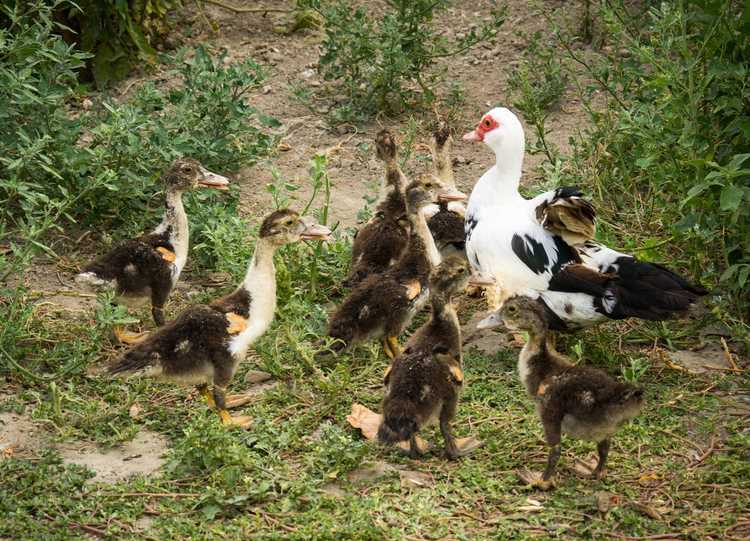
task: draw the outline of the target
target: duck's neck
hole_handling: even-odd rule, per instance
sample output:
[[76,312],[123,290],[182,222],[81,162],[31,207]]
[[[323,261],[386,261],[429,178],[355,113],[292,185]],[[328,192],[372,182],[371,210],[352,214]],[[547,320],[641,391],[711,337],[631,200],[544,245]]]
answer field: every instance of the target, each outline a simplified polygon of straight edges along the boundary
[[263,285],[274,290],[274,300],[276,284],[275,275],[274,255],[276,250],[276,246],[264,239],[259,239],[256,244],[254,252],[247,269],[246,273],[242,286],[249,291],[254,288],[258,288],[259,282],[268,282]]
[[529,394],[534,396],[538,394],[540,384],[550,375],[554,372],[556,365],[551,357],[547,342],[548,334],[547,330],[537,330],[528,330],[528,340],[520,352],[518,360],[518,369],[519,375]]
[[433,294],[431,297],[431,325],[450,349],[452,354],[456,355],[460,361],[462,358],[461,349],[461,330],[455,307],[450,299],[446,299],[439,295]]
[[522,174],[523,156],[523,147],[517,152],[496,152],[496,163],[480,179],[472,192],[469,207],[470,213],[475,206],[494,205],[516,205],[523,199],[518,190]]
[[187,256],[189,241],[189,228],[188,219],[183,204],[181,191],[169,190],[166,194],[166,209],[161,222],[154,232],[159,233],[169,232],[169,239],[173,246],[178,260],[185,260]]
[[259,239],[256,244],[255,250],[240,288],[246,291],[250,301],[246,328],[232,338],[230,350],[237,359],[243,359],[250,345],[267,330],[273,320],[276,307],[276,283],[275,268],[273,260],[276,246],[263,239]]
[[404,176],[398,165],[397,161],[394,159],[386,162],[386,176],[382,188],[382,192],[384,193],[391,189],[403,195],[406,185]]
[[423,250],[432,267],[438,266],[441,261],[441,257],[428,226],[426,219],[421,209],[410,209],[409,215],[409,219],[411,223],[413,237],[410,241],[415,244],[421,244],[421,246],[416,246],[410,247],[410,251],[415,252],[420,249]]

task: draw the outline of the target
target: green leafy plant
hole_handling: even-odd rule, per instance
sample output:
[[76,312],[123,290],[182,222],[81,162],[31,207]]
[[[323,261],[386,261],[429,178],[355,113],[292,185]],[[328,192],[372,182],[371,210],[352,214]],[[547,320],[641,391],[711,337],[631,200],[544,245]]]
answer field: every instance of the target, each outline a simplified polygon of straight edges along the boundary
[[306,5],[320,13],[325,22],[325,36],[319,69],[324,79],[333,83],[336,93],[345,95],[345,99],[331,110],[333,119],[342,121],[363,119],[378,112],[397,114],[409,107],[427,104],[435,99],[434,86],[440,79],[440,75],[430,71],[437,59],[457,55],[493,37],[504,20],[504,11],[494,8],[489,19],[478,27],[469,29],[463,38],[452,42],[439,35],[432,23],[436,14],[447,7],[449,0],[388,0],[382,16],[374,16],[364,5],[353,9],[349,2],[341,0],[307,0]]
[[[624,2],[607,2],[600,14],[611,42],[619,45],[616,57],[609,48],[598,58],[588,59],[575,49],[574,43],[560,31],[556,32],[569,60],[585,68],[593,81],[587,90],[590,128],[580,140],[574,141],[574,153],[561,172],[561,182],[578,183],[582,177],[591,181],[601,197],[602,217],[613,217],[633,233],[649,258],[670,257],[673,266],[685,265],[706,284],[718,284],[726,294],[720,300],[717,314],[742,325],[747,323],[750,294],[747,284],[750,270],[750,206],[746,205],[750,197],[750,87],[747,83],[750,52],[750,26],[742,5],[726,0],[699,0],[692,2],[666,3],[636,11]],[[592,105],[593,91],[609,99],[606,107]]]
[[75,35],[66,34],[69,40],[77,43],[78,48],[91,54],[90,70],[98,86],[104,86],[125,76],[138,61],[155,64],[157,55],[154,46],[167,34],[169,27],[167,15],[172,10],[182,5],[181,0],[79,0],[75,1],[54,2],[58,17]]
[[556,163],[559,154],[547,139],[546,121],[549,115],[559,104],[567,85],[567,77],[554,45],[544,40],[540,31],[528,37],[523,60],[512,72],[508,82],[508,88],[513,98],[512,104],[522,112],[527,122],[532,125],[536,136],[536,142],[528,150],[532,153],[544,152],[550,163]]

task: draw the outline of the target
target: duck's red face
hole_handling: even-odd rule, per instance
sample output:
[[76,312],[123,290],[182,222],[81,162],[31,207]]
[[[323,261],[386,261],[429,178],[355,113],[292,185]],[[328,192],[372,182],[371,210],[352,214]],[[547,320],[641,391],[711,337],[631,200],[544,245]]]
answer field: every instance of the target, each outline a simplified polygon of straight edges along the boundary
[[474,131],[469,132],[463,136],[463,140],[474,141],[483,141],[487,133],[499,127],[500,125],[498,121],[491,115],[487,113],[482,119],[477,126]]

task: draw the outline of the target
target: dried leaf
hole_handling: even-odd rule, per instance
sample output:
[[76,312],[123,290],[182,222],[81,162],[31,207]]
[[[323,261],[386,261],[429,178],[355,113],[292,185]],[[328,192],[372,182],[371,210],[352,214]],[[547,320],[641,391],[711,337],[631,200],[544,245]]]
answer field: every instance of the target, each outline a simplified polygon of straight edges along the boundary
[[371,481],[386,475],[397,470],[394,466],[385,462],[379,461],[369,466],[357,469],[352,471],[347,475],[350,482],[354,483],[366,481]]
[[[382,415],[377,414],[365,406],[356,403],[352,405],[352,412],[345,418],[352,427],[360,429],[364,437],[369,440],[373,441],[377,441],[377,432],[382,420]],[[417,435],[417,444],[420,454],[424,454],[430,449],[430,444]],[[409,443],[405,441],[396,445],[402,450],[408,452],[409,448]]]
[[605,513],[616,506],[620,505],[621,501],[621,497],[618,495],[611,492],[605,491],[600,491],[595,493],[595,496],[597,508],[601,513]]
[[434,485],[435,481],[431,474],[412,470],[402,470],[399,472],[401,485],[402,488],[429,487]]
[[137,403],[133,403],[129,409],[129,414],[130,418],[135,419],[136,419],[140,418],[142,411],[142,410],[141,406]]

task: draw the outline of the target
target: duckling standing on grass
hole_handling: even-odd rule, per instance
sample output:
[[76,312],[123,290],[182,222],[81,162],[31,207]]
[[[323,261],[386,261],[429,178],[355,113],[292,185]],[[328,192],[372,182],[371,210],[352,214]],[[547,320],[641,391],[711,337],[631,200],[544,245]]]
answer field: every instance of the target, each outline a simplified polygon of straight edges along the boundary
[[[276,304],[276,279],[273,258],[275,252],[280,246],[302,240],[325,240],[330,233],[329,229],[299,216],[295,211],[284,209],[272,213],[262,222],[257,243],[244,280],[234,292],[205,305],[195,305],[184,310],[178,317],[132,348],[114,365],[109,368],[109,374],[127,374],[158,378],[178,383],[197,385],[211,407],[217,408],[223,424],[247,427],[252,421],[247,417],[231,417],[226,409],[246,404],[250,397],[240,395],[225,397],[225,391],[239,364],[244,358],[250,345],[266,331],[273,320]],[[213,384],[213,393],[208,389]]]
[[601,370],[573,365],[568,359],[553,349],[547,342],[548,326],[543,305],[537,301],[524,297],[517,296],[508,300],[501,309],[480,322],[479,328],[491,328],[504,323],[509,329],[526,331],[530,337],[519,355],[518,366],[519,375],[530,396],[534,398],[544,429],[546,442],[550,448],[547,466],[541,478],[527,479],[533,486],[546,490],[554,486],[553,476],[561,453],[560,442],[562,433],[578,439],[597,442],[598,462],[592,474],[597,478],[603,477],[612,434],[624,423],[637,415],[643,406],[643,390],[628,384],[618,382]]
[[403,353],[396,358],[386,371],[384,381],[386,393],[383,403],[383,420],[378,430],[378,439],[384,443],[395,443],[409,440],[409,455],[414,459],[422,453],[417,438],[417,433],[430,424],[438,421],[445,443],[446,456],[453,460],[465,455],[479,444],[473,438],[457,441],[452,434],[450,424],[455,415],[460,391],[463,385],[464,377],[462,367],[461,330],[452,298],[464,290],[469,280],[470,268],[466,259],[453,256],[446,259],[435,269],[430,278],[430,301],[432,310],[430,320],[411,337]]
[[[105,286],[114,287],[120,303],[136,304],[151,299],[153,319],[158,327],[164,325],[164,306],[172,289],[177,282],[187,259],[189,243],[189,226],[182,200],[182,194],[197,187],[204,187],[226,190],[229,183],[226,178],[206,170],[198,161],[190,158],[182,158],[174,161],[161,178],[166,187],[166,209],[161,224],[151,233],[126,241],[88,265],[76,277],[76,282],[100,287]],[[119,341],[126,343],[138,343],[147,333],[130,333],[119,327],[115,327],[114,332]]]
[[393,360],[401,351],[396,338],[409,324],[416,313],[420,311],[428,299],[428,283],[431,270],[440,263],[440,256],[428,228],[421,209],[439,199],[458,200],[465,199],[465,195],[453,189],[446,192],[440,180],[429,174],[408,185],[406,192],[407,210],[412,232],[406,250],[395,265],[383,273],[369,276],[355,288],[332,315],[329,322],[327,335],[337,340],[331,347],[332,351],[338,352],[369,339],[383,338],[385,354]]
[[406,247],[409,236],[409,223],[407,219],[404,192],[407,182],[397,163],[397,149],[395,139],[389,131],[383,130],[378,133],[375,143],[378,157],[386,164],[386,185],[390,190],[378,206],[374,217],[358,231],[352,246],[352,269],[343,283],[344,287],[354,287],[369,275],[383,272],[396,262]]

